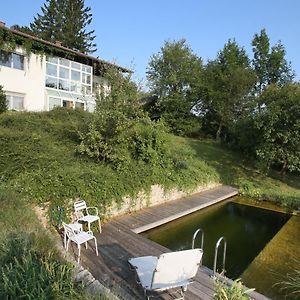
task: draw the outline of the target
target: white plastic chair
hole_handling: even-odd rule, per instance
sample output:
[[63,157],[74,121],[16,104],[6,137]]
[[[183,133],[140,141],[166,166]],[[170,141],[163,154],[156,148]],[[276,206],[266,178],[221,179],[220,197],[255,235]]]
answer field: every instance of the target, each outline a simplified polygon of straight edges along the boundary
[[[84,222],[88,223],[88,230],[91,231],[90,224],[94,222],[98,221],[99,231],[101,234],[101,224],[99,215],[97,207],[87,207],[86,202],[83,200],[79,200],[74,203],[74,207],[76,219],[77,222]],[[94,210],[94,214],[90,214],[91,209],[92,210]]]
[[78,257],[77,261],[79,264],[80,260],[81,248],[81,244],[85,244],[85,245],[87,249],[87,242],[91,240],[94,240],[95,244],[95,249],[97,257],[98,255],[97,239],[93,236],[93,232],[90,231],[86,232],[74,229],[70,226],[64,223],[63,224],[64,229],[67,239],[66,249],[68,252],[70,241],[72,241],[77,244],[78,250]]
[[201,263],[203,253],[203,249],[193,249],[189,250],[186,250],[162,254],[158,257],[154,256],[147,256],[128,259],[129,264],[137,271],[138,281],[142,286],[148,300],[149,299],[148,292],[158,292],[174,288],[181,288],[181,299],[184,299],[184,293],[187,289],[187,286],[192,283]]

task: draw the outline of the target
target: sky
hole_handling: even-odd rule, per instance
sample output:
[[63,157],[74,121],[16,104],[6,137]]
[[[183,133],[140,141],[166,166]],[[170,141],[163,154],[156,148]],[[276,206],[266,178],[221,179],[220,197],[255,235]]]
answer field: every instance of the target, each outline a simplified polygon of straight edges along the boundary
[[[93,55],[131,69],[135,71],[134,79],[146,83],[146,74],[147,66],[152,55],[158,53],[166,40],[170,41],[184,38],[196,54],[205,62],[209,59],[214,59],[217,53],[230,38],[235,38],[238,44],[245,48],[250,58],[252,58],[252,52],[251,41],[255,33],[259,33],[261,29],[265,28],[270,38],[271,45],[276,44],[280,39],[286,49],[287,57],[296,73],[296,80],[300,80],[300,0],[294,0],[161,0],[85,0],[86,5],[90,7],[93,15],[93,20],[89,29],[94,29],[96,34],[97,51]],[[19,25],[28,25],[39,12],[45,0],[0,0],[1,7],[0,20],[6,22],[6,26]]]

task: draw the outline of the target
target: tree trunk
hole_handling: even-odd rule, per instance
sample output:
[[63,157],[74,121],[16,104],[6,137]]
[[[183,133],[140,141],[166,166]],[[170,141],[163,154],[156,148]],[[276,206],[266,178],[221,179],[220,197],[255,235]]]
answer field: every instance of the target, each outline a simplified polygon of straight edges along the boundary
[[223,126],[223,121],[221,120],[217,131],[216,134],[216,140],[219,141],[220,140],[220,136]]
[[287,166],[287,164],[286,159],[283,164],[282,168],[280,172],[281,178],[284,179],[286,174]]

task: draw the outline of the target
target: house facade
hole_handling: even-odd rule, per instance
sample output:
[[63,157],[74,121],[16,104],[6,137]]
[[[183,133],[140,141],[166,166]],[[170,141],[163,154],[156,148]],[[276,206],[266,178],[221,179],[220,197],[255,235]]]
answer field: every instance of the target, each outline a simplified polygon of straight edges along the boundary
[[105,78],[105,71],[110,67],[116,68],[122,72],[131,72],[130,70],[85,54],[63,47],[61,43],[52,43],[24,33],[6,27],[0,21],[0,30],[6,32],[23,41],[29,40],[37,45],[45,45],[53,50],[52,53],[39,54],[26,51],[21,42],[13,51],[5,49],[7,47],[0,47],[0,84],[3,88],[7,98],[9,109],[19,111],[48,111],[56,107],[64,107],[72,109],[79,108],[92,112],[96,109],[96,98],[100,92],[109,93],[110,87],[108,82]]

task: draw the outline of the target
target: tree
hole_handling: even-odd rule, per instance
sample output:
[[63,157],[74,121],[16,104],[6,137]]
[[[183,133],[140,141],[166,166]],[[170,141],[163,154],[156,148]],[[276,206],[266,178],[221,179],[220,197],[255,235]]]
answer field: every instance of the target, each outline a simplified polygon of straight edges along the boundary
[[262,101],[267,104],[262,111],[257,115],[255,122],[261,136],[261,141],[257,148],[257,155],[265,164],[268,168],[273,165],[276,164],[281,166],[281,174],[284,175],[287,170],[292,171],[300,171],[300,87],[300,83],[295,83],[293,84],[287,84],[281,87],[274,85],[272,85],[265,90],[261,95]]
[[8,107],[7,106],[7,101],[6,96],[3,90],[3,88],[4,87],[0,86],[0,113],[2,113],[6,111],[7,111]]
[[285,49],[283,45],[280,41],[274,46],[270,48],[270,41],[265,29],[263,29],[259,34],[255,34],[252,43],[254,57],[252,61],[253,66],[257,77],[257,82],[255,88],[255,94],[260,95],[267,86],[271,84],[276,84],[281,86],[289,82],[291,82],[294,76],[294,72],[292,71],[290,63],[288,63],[285,57],[286,53]]
[[30,28],[33,34],[43,39],[51,41],[63,41],[63,19],[65,8],[64,1],[60,0],[47,0],[41,8],[42,14],[38,14],[34,19],[33,23],[30,24]]
[[86,32],[86,27],[91,23],[92,19],[91,9],[85,6],[84,0],[47,0],[43,7],[41,7],[42,13],[37,15],[34,19],[33,23],[29,24],[33,34],[43,39],[51,41],[61,41],[63,45],[72,49],[83,52],[91,53],[96,51],[95,46],[96,46],[93,42],[95,38],[94,31]]
[[83,52],[87,52],[91,53],[96,51],[96,44],[93,42],[95,38],[94,34],[94,30],[88,32],[84,29],[91,23],[92,19],[91,8],[85,6],[84,0],[69,0],[65,2],[65,13],[64,17],[65,21],[62,27],[63,33],[63,41],[66,46],[72,49],[80,50],[78,51]]
[[204,114],[204,119],[208,120],[207,126],[215,129],[215,136],[218,141],[224,128],[230,127],[237,119],[241,117],[248,104],[247,101],[249,94],[255,82],[255,76],[252,70],[251,71],[249,60],[244,49],[238,46],[238,44],[233,40],[229,40],[218,54],[215,60],[211,61],[206,65],[203,78],[205,89],[198,107],[200,111]]
[[163,118],[167,123],[174,133],[181,134],[188,133],[195,124],[196,117],[192,114],[192,110],[199,98],[199,89],[201,85],[202,63],[201,59],[194,54],[192,50],[187,44],[185,40],[178,40],[180,41],[165,42],[159,53],[153,55],[150,59],[147,71],[147,76],[152,94],[157,95],[157,100],[150,111],[151,115],[157,118]]

